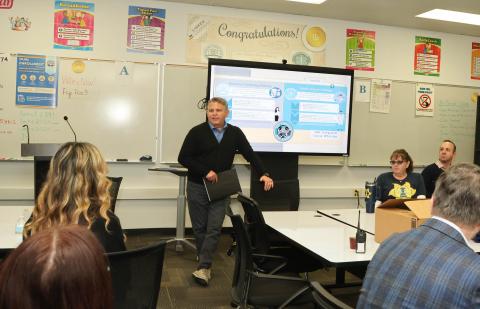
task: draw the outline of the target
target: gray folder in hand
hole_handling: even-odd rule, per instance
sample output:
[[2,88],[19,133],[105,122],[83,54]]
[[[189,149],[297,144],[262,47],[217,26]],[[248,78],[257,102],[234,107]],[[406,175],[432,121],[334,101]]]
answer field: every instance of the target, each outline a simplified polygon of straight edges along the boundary
[[232,169],[217,173],[218,179],[217,183],[213,183],[204,178],[203,180],[207,193],[210,202],[218,200],[223,199],[233,194],[236,194],[241,191],[241,187],[239,181],[238,176],[235,169]]

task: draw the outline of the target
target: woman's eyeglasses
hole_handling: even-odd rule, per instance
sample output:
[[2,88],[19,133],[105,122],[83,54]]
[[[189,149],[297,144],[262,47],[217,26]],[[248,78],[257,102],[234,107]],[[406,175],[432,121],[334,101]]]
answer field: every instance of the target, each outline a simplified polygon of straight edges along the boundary
[[405,161],[401,160],[390,160],[390,164],[392,165],[397,164],[399,165],[403,163]]

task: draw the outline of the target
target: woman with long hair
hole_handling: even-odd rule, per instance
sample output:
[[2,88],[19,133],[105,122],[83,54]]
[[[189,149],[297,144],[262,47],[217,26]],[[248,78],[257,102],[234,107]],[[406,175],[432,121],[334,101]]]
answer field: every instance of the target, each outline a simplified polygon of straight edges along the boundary
[[84,225],[94,233],[104,247],[107,252],[121,251],[125,250],[124,238],[119,219],[110,209],[110,199],[109,190],[112,182],[107,178],[107,165],[98,149],[90,143],[70,142],[61,146],[51,161],[47,177],[38,197],[31,217],[26,224],[23,232],[25,238],[47,228],[60,225],[77,224]]
[[93,234],[84,227],[77,225],[59,226],[39,231],[24,241],[20,246],[10,253],[6,260],[1,264],[0,273],[0,309],[45,309],[49,308],[68,309],[112,309],[113,303],[111,277],[108,271],[108,262],[101,245]]
[[376,199],[376,204],[377,206],[389,199],[406,199],[417,198],[422,199],[426,198],[426,191],[422,176],[418,173],[413,172],[413,160],[405,149],[398,149],[393,151],[390,157],[391,172],[383,173],[377,178]]

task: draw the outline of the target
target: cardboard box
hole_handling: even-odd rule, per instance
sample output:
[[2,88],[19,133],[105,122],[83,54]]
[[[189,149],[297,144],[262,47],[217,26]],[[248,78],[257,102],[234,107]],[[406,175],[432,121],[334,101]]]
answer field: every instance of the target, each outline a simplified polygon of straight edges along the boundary
[[424,223],[431,215],[432,204],[430,199],[413,200],[391,199],[378,206],[375,211],[375,241],[380,243],[394,233],[404,232],[417,227]]

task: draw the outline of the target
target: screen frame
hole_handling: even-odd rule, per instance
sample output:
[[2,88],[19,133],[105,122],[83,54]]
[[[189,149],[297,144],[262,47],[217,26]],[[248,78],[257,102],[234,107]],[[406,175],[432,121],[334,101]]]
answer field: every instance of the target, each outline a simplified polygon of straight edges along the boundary
[[325,74],[350,76],[349,116],[348,119],[347,145],[345,153],[334,153],[312,152],[281,151],[276,152],[254,150],[255,152],[264,153],[284,153],[313,156],[339,156],[348,157],[350,153],[351,126],[354,84],[354,70],[350,69],[327,67],[312,66],[287,64],[285,60],[281,63],[276,63],[260,62],[237,60],[213,58],[208,58],[208,71],[206,95],[207,101],[210,100],[212,69],[213,66],[224,66],[250,68],[277,70],[282,70],[302,72],[320,73]]

